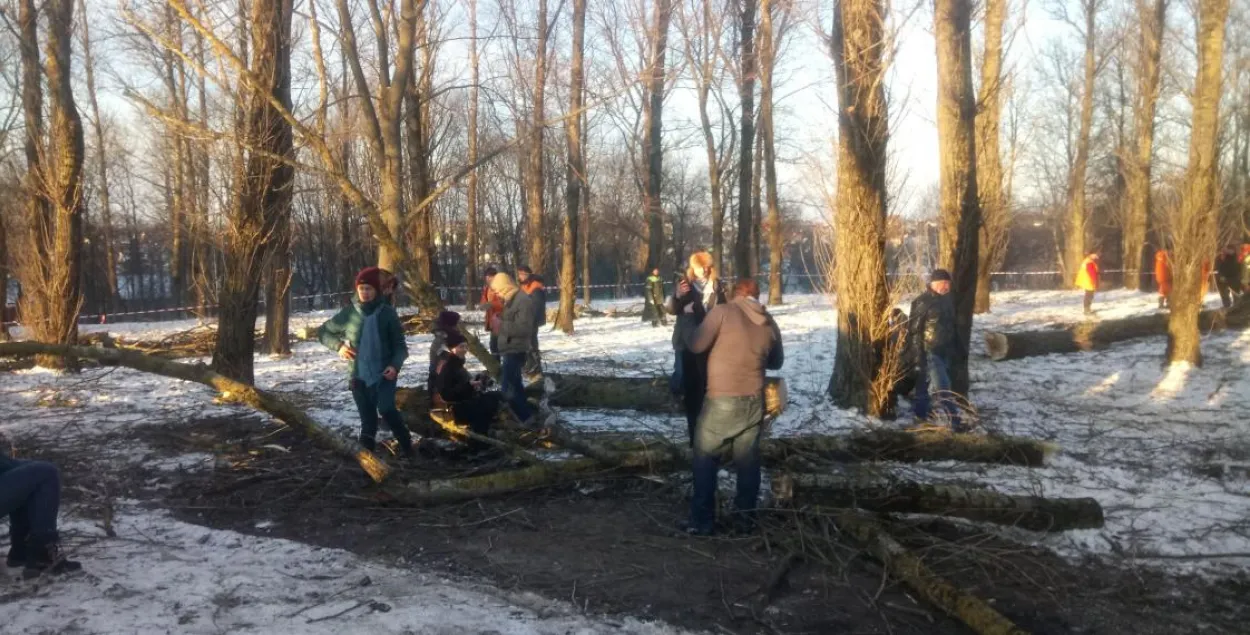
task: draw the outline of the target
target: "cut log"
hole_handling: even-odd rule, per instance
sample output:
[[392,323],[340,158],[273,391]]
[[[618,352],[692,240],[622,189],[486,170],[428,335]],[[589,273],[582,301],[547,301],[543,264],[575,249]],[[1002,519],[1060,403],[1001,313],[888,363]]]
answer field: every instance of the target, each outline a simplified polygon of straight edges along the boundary
[[216,373],[202,363],[186,364],[128,350],[25,342],[0,343],[0,357],[14,356],[52,355],[96,360],[186,381],[201,383],[218,391],[222,400],[247,405],[264,412],[302,431],[320,445],[356,462],[376,482],[384,481],[390,470],[389,466],[378,456],[353,441],[339,437],[317,423],[296,406],[274,394]]
[[846,462],[878,461],[916,462],[953,460],[963,462],[1015,465],[1031,467],[1043,466],[1051,448],[1043,442],[1028,438],[992,435],[958,434],[941,430],[894,430],[878,428],[840,436],[808,436],[767,439],[760,445],[765,462],[775,465],[783,464],[792,456],[800,458],[809,457]]
[[796,505],[816,505],[839,508],[857,508],[875,512],[916,513],[964,518],[1039,531],[1055,532],[1076,529],[1101,528],[1104,524],[1103,510],[1097,501],[1091,498],[1049,498],[1005,495],[985,489],[905,481],[867,482],[832,474],[781,474],[772,479],[774,498],[779,502]]
[[864,545],[868,552],[885,566],[890,574],[914,590],[925,600],[949,615],[960,620],[979,635],[1027,635],[1027,631],[1020,628],[980,598],[956,586],[936,574],[918,557],[899,543],[876,521],[858,512],[842,511],[834,517],[839,528]]
[[[1087,351],[1105,347],[1113,343],[1137,338],[1168,335],[1168,314],[1158,313],[1114,320],[1094,321],[1071,325],[1060,329],[1016,332],[986,332],[985,341],[990,358],[995,361],[1001,361],[1041,355]],[[1199,314],[1200,328],[1205,331],[1222,328],[1250,328],[1250,301],[1244,301],[1230,310],[1218,309],[1204,311]]]

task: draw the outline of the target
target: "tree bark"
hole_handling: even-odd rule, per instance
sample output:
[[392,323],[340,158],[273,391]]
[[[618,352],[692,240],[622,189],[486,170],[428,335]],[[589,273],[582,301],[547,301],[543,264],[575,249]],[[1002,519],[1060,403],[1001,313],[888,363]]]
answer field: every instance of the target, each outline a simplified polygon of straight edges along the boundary
[[120,301],[117,272],[117,253],[115,245],[111,211],[110,188],[108,176],[108,155],[104,132],[104,127],[99,108],[95,80],[95,66],[90,34],[90,20],[87,14],[85,0],[78,0],[78,6],[81,17],[84,68],[89,102],[92,112],[93,128],[97,149],[97,164],[99,184],[99,202],[105,257],[105,277],[107,296],[103,311],[108,314]]
[[315,422],[297,407],[279,396],[215,372],[202,364],[190,364],[171,361],[123,349],[28,342],[0,343],[0,356],[51,355],[95,360],[177,379],[204,384],[218,391],[222,400],[247,405],[257,409],[298,428],[320,445],[359,463],[362,469],[376,482],[381,482],[389,472],[389,467],[378,457],[351,440],[339,437]]
[[559,283],[560,301],[555,325],[567,334],[573,333],[576,296],[578,219],[582,185],[585,179],[585,162],[583,154],[581,121],[584,99],[584,71],[583,62],[586,15],[586,0],[574,0],[573,9],[572,55],[570,70],[570,100],[569,113],[566,119],[567,152],[566,179],[566,212],[562,226],[561,263]]
[[[466,277],[465,284],[468,290],[466,304],[468,310],[475,310],[478,296],[474,291],[480,283],[478,271],[479,247],[480,241],[478,224],[479,204],[478,200],[479,190],[478,170],[473,170],[467,177],[467,213],[466,234],[467,250]],[[470,56],[470,88],[467,139],[468,163],[475,166],[478,159],[478,141],[480,87],[477,12],[477,0],[469,0]]]
[[[430,179],[429,99],[432,88],[432,43],[428,33],[430,28],[429,0],[416,0],[416,46],[422,53],[423,65],[412,64],[412,75],[407,83],[405,93],[404,120],[407,133],[406,140],[411,200],[419,204],[427,199],[432,189]],[[434,242],[432,216],[433,208],[429,206],[421,207],[414,205],[409,212],[417,217],[411,221],[413,231],[409,240],[411,255],[420,280],[433,282]]]
[[528,263],[536,275],[544,275],[546,270],[547,241],[544,225],[545,191],[544,170],[545,94],[548,36],[549,32],[547,0],[538,0],[537,40],[534,64],[534,80],[530,140],[525,165],[525,192],[527,201]]
[[977,281],[974,313],[981,314],[990,312],[991,272],[1002,262],[1007,245],[1010,216],[1010,201],[1005,198],[1003,188],[1003,168],[999,141],[1001,100],[1006,81],[1002,71],[1002,50],[1003,30],[1007,12],[1007,0],[985,0],[985,43],[980,75],[979,108],[975,121],[976,129],[977,188],[981,204],[982,224],[979,232]]
[[763,163],[767,220],[763,225],[769,240],[769,253],[768,304],[775,306],[783,303],[782,276],[784,246],[777,187],[775,137],[773,110],[773,75],[776,53],[774,41],[773,10],[772,0],[761,0],[760,55],[761,101],[761,117],[763,149]]
[[1219,137],[1219,103],[1221,98],[1223,52],[1229,0],[1199,0],[1197,37],[1198,63],[1192,99],[1192,119],[1188,165],[1178,213],[1172,228],[1173,244],[1171,259],[1173,270],[1168,329],[1167,361],[1202,364],[1199,313],[1207,283],[1203,275],[1204,263],[1216,249],[1219,212],[1217,184]]
[[889,297],[887,284],[885,243],[888,199],[886,185],[888,126],[888,105],[885,93],[884,27],[886,7],[881,0],[842,0],[835,11],[831,42],[839,98],[837,199],[835,203],[835,276],[837,288],[838,328],[834,367],[828,390],[838,407],[859,409],[870,416],[891,417],[895,405],[889,394],[899,371],[897,351],[887,352]]
[[646,130],[642,151],[647,158],[647,168],[644,174],[644,208],[646,216],[648,247],[645,271],[649,274],[653,269],[661,268],[664,260],[664,217],[661,198],[663,174],[662,162],[663,156],[662,131],[668,33],[672,14],[672,0],[655,0],[654,22],[649,36],[650,48],[646,94],[643,117]]
[[1136,143],[1132,155],[1127,157],[1125,163],[1126,191],[1123,200],[1123,235],[1124,287],[1136,291],[1141,285],[1144,247],[1150,222],[1151,177],[1156,107],[1160,89],[1162,39],[1165,25],[1168,0],[1155,0],[1148,6],[1144,0],[1138,0],[1137,11],[1140,27],[1137,64],[1138,82],[1136,99],[1134,105],[1134,131]]
[[903,481],[860,480],[832,474],[786,473],[772,478],[774,500],[796,505],[815,505],[839,508],[854,508],[883,513],[915,513],[964,518],[1037,531],[1056,532],[1078,529],[1102,528],[1104,524],[1103,509],[1094,498],[1046,498],[1035,496],[1015,496],[997,493],[987,489]]
[[291,0],[253,0],[250,14],[252,55],[249,71],[251,78],[242,89],[246,102],[240,142],[247,154],[232,205],[225,243],[225,270],[219,298],[220,309],[217,338],[213,355],[213,367],[216,372],[250,384],[253,376],[257,300],[265,263],[273,247],[284,216],[289,216],[294,172],[289,161],[293,154],[292,128],[272,102],[289,112],[291,105],[290,39],[292,14]]
[[977,186],[975,139],[975,121],[976,105],[972,82],[971,37],[971,0],[937,0],[935,7],[935,37],[937,45],[938,84],[937,115],[940,150],[940,264],[949,270],[953,278],[951,292],[954,298],[956,335],[959,343],[950,369],[952,389],[956,394],[969,395],[968,358],[977,281],[978,245],[981,217]]
[[291,297],[290,291],[293,274],[291,252],[292,236],[290,195],[279,209],[273,236],[274,241],[269,254],[269,265],[263,275],[266,283],[265,297],[266,319],[263,337],[265,347],[270,354],[286,356],[291,354],[289,333],[290,327]]
[[740,11],[739,19],[740,57],[739,95],[740,99],[740,151],[738,165],[738,196],[737,233],[735,245],[734,275],[740,277],[750,276],[751,265],[752,188],[755,129],[754,88],[756,77],[756,55],[754,45],[754,32],[758,0],[737,0]]
[[1068,184],[1068,206],[1065,227],[1063,262],[1064,273],[1067,285],[1073,285],[1077,271],[1086,254],[1086,233],[1088,229],[1088,221],[1086,209],[1086,178],[1090,152],[1096,72],[1096,18],[1102,0],[1081,0],[1084,20],[1084,45],[1082,94],[1075,156]]
[[[712,243],[711,248],[716,272],[724,272],[724,230],[725,210],[722,179],[724,171],[713,132],[709,109],[711,89],[716,79],[717,64],[721,58],[718,53],[721,34],[720,16],[714,14],[711,0],[700,0],[701,21],[695,25],[698,33],[691,33],[687,27],[684,39],[686,54],[689,63],[694,69],[697,80],[696,89],[701,130],[707,159],[712,230]],[[675,253],[676,264],[680,264],[688,254]],[[694,49],[697,41],[698,49]]]
[[[1137,338],[1168,335],[1170,317],[1164,313],[1119,319],[1083,323],[1056,330],[1013,332],[986,332],[985,339],[990,358],[996,362],[1033,356],[1096,350],[1114,343]],[[1250,327],[1250,303],[1242,303],[1228,310],[1214,309],[1197,314],[1197,328],[1203,332],[1221,328],[1244,329]]]
[[[33,259],[35,265],[47,258],[46,251],[39,237],[46,234],[51,223],[48,197],[41,186],[44,181],[44,163],[42,155],[43,135],[43,114],[42,65],[39,52],[38,23],[38,13],[34,0],[20,0],[18,20],[20,58],[22,67],[21,96],[24,120],[24,137],[23,141],[26,169],[22,183],[25,199],[25,215],[28,235],[23,237],[28,246],[28,258]],[[38,272],[29,272],[23,267],[18,270],[19,279],[33,282]],[[24,312],[34,305],[30,298],[21,298],[21,307]],[[7,296],[7,276],[5,290]]]

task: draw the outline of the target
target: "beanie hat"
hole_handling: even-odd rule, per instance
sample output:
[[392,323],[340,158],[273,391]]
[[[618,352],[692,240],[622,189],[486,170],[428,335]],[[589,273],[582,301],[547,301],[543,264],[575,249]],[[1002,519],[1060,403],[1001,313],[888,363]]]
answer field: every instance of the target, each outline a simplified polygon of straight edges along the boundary
[[461,318],[460,314],[456,312],[444,310],[439,313],[434,322],[435,328],[450,329],[455,328],[458,324]]
[[381,270],[377,267],[366,267],[357,274],[355,281],[355,286],[366,285],[370,285],[380,292],[381,290]]
[[444,340],[445,347],[449,350],[453,349],[458,346],[465,343],[467,341],[464,335],[463,335],[457,331],[453,331],[448,333]]
[[951,282],[952,280],[951,274],[946,269],[936,269],[931,273],[930,282],[943,281]]
[[485,270],[483,274],[484,277],[492,277],[498,273],[497,267],[492,266],[488,266]]

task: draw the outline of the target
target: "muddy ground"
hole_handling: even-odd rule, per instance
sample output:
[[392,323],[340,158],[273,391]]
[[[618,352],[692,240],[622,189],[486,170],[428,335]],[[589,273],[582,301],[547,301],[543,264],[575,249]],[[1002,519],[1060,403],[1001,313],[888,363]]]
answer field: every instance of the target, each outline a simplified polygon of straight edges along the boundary
[[[152,454],[122,469],[70,445],[44,449],[41,456],[62,464],[67,483],[90,484],[66,490],[77,511],[105,520],[110,498],[128,498],[171,511],[181,520],[206,526],[348,550],[381,562],[526,591],[569,602],[590,613],[658,619],[692,629],[734,634],[925,633],[969,633],[966,627],[920,602],[826,520],[775,512],[757,537],[688,538],[674,530],[685,516],[689,481],[679,474],[653,478],[607,474],[568,486],[430,508],[408,508],[386,501],[356,466],[315,447],[300,433],[250,416],[133,428],[103,440],[103,448],[147,446]],[[935,571],[985,599],[1025,630],[1034,633],[1246,633],[1250,580],[1179,577],[1091,562],[1072,564],[1045,551],[1017,545],[967,526],[935,520],[893,520],[891,530]],[[489,471],[500,464],[440,455],[403,468],[396,478],[439,478]],[[211,467],[169,470],[152,467],[157,461],[196,452],[212,455]]]

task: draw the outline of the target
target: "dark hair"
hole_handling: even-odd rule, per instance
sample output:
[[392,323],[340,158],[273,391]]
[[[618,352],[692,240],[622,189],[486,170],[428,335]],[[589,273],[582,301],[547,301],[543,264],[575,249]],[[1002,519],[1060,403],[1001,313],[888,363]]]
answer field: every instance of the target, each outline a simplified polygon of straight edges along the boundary
[[528,274],[533,275],[533,270],[527,265],[521,265],[517,267],[517,273],[524,273]]
[[488,266],[485,270],[483,274],[484,277],[491,277],[497,274],[498,270],[493,266]]
[[462,344],[466,343],[466,339],[465,336],[457,331],[452,331],[445,336],[444,343],[445,347],[449,350],[453,349]]
[[742,278],[735,283],[733,289],[733,297],[749,297],[758,299],[760,292],[758,282],[753,278]]
[[930,282],[945,281],[949,282],[952,281],[952,276],[946,269],[934,269],[930,277]]

